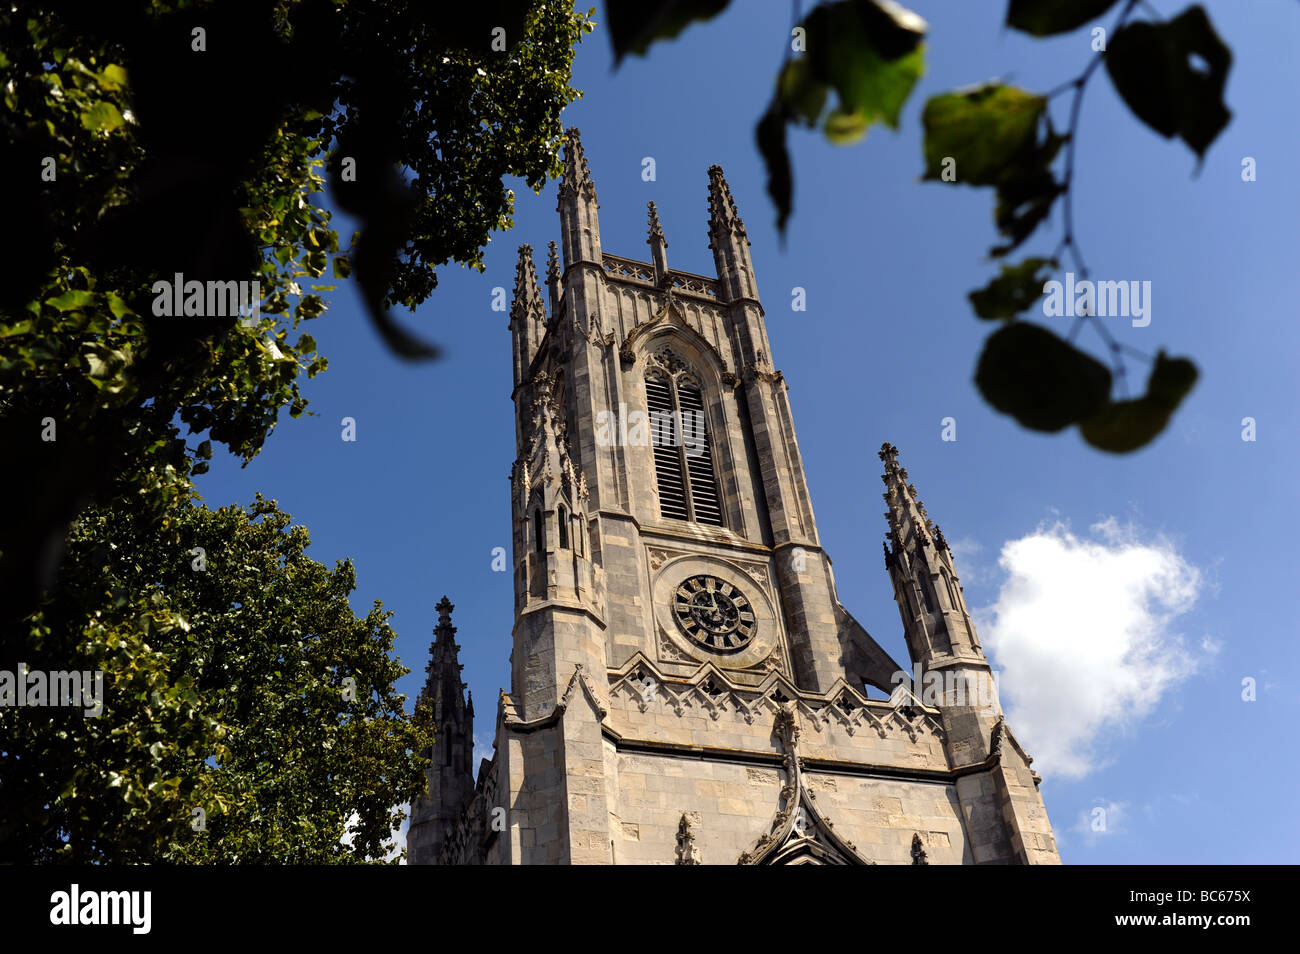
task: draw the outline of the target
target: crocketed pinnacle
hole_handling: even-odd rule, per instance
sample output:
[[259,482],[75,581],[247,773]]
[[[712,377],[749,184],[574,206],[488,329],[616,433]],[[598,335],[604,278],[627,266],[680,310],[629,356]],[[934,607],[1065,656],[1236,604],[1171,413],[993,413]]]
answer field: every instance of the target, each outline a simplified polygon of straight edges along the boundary
[[646,243],[653,246],[656,241],[661,242],[666,248],[667,244],[659,217],[656,204],[652,199],[648,204],[649,230],[649,236]]
[[544,323],[545,317],[543,302],[538,284],[533,257],[533,251],[530,245],[525,244],[518,247],[518,258],[514,291],[514,304],[512,308],[512,318],[526,315]]
[[896,548],[903,546],[911,530],[923,542],[929,542],[929,537],[934,531],[932,522],[928,519],[925,507],[918,497],[915,486],[909,483],[907,471],[898,464],[898,447],[885,442],[878,454],[885,467],[885,473],[880,477],[887,487],[883,497],[889,508],[886,514],[890,529],[888,534],[893,540]]
[[571,195],[582,195],[594,201],[596,197],[594,182],[590,173],[580,137],[580,132],[575,126],[566,130],[566,140],[564,149],[563,170],[559,188],[559,194],[561,198]]
[[708,170],[710,179],[709,192],[710,232],[711,238],[720,235],[735,234],[747,240],[747,234],[721,167],[713,164]]

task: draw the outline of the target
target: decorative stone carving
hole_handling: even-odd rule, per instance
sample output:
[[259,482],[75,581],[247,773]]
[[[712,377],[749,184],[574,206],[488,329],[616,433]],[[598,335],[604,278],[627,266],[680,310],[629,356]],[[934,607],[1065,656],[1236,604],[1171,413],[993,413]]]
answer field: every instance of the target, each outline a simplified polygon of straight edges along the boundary
[[750,851],[742,853],[737,863],[746,865],[784,864],[874,865],[861,855],[853,844],[835,834],[832,823],[825,819],[816,806],[815,797],[804,784],[802,762],[798,750],[800,729],[795,705],[787,702],[775,714],[773,734],[778,737],[783,753],[784,782],[779,797],[779,806],[768,832],[761,836]]
[[683,813],[678,827],[676,853],[676,865],[697,865],[701,864],[700,850],[694,845],[695,837],[687,814]]
[[919,833],[915,833],[912,840],[911,847],[912,865],[928,865],[927,855],[924,849],[921,837]]
[[697,659],[682,652],[663,631],[661,627],[657,627],[659,655],[661,659],[672,662],[680,662],[697,663]]
[[669,558],[674,555],[671,551],[655,548],[648,548],[650,570],[654,571],[658,571]]

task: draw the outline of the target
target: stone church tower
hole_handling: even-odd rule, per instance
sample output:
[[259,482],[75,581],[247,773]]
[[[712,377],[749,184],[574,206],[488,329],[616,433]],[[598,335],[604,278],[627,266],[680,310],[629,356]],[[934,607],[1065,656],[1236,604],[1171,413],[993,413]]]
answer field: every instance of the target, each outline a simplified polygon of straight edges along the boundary
[[511,472],[515,605],[511,689],[498,699],[494,755],[471,774],[472,731],[445,597],[423,697],[432,701],[437,728],[428,793],[413,805],[408,847],[412,863],[474,864],[919,864],[1060,863],[1030,760],[1006,725],[947,545],[889,444],[881,448],[888,532],[884,550],[912,666],[891,659],[839,601],[830,559],[821,546],[782,373],[774,368],[744,226],[720,167],[709,169],[709,233],[716,278],[670,269],[665,234],[653,203],[649,204],[649,262],[609,254],[602,249],[596,191],[576,129],[569,133],[559,194],[561,248],[551,243],[543,289],[528,245],[521,247],[510,319],[518,457]]

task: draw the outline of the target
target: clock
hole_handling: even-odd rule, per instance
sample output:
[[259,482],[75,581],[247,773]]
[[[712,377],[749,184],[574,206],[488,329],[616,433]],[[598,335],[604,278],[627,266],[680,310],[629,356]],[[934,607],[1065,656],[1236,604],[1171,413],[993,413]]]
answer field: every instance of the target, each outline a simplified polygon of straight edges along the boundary
[[745,648],[754,637],[756,626],[755,613],[749,601],[738,587],[715,576],[702,574],[689,577],[678,586],[673,596],[673,612],[678,624],[688,637],[701,646],[715,652],[733,652]]

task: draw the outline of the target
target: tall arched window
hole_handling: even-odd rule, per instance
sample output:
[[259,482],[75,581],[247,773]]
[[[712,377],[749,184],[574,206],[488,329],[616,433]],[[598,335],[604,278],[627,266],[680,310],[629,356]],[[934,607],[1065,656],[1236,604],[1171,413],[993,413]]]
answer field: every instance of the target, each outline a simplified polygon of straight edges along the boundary
[[645,383],[661,516],[717,526],[723,523],[701,386],[682,361],[665,347],[648,358]]
[[534,511],[534,518],[533,525],[535,550],[540,553],[544,551],[543,520],[541,510]]
[[558,547],[561,549],[569,549],[569,514],[567,508],[561,505],[558,512]]

